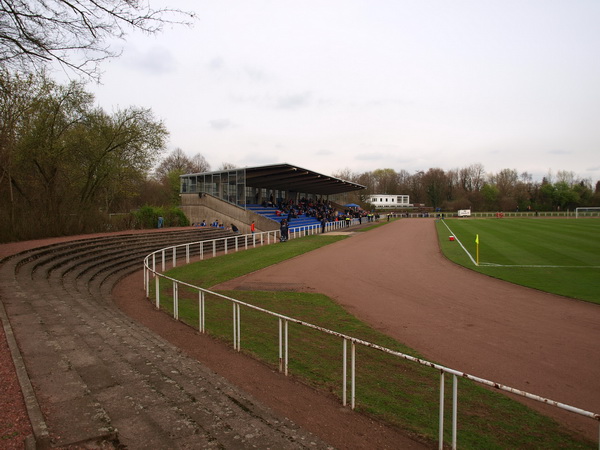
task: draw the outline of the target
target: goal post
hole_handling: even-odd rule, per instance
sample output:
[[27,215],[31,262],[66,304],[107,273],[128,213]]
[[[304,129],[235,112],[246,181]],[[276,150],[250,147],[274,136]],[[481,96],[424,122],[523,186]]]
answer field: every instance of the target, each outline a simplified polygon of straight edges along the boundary
[[600,217],[600,207],[577,207],[575,210],[575,216],[576,218],[585,217]]

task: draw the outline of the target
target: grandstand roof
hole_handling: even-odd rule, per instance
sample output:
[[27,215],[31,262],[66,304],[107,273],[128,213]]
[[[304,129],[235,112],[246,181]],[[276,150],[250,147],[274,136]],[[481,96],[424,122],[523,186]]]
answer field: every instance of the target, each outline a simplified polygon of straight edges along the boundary
[[203,173],[181,175],[182,179],[197,176],[245,171],[245,185],[250,187],[283,190],[320,195],[326,195],[335,194],[365,189],[365,186],[355,183],[319,173],[290,164],[285,163],[263,166],[239,168]]
[[295,191],[313,194],[320,194],[324,195],[333,194],[365,189],[365,186],[355,183],[319,173],[293,165],[284,163],[265,166],[245,168],[246,172],[246,185],[253,187]]

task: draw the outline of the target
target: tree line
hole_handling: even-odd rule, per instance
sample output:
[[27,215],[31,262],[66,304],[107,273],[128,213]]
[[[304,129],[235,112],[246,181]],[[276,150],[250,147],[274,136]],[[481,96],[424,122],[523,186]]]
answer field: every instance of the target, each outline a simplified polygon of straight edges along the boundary
[[[100,79],[100,63],[119,54],[107,44],[115,38],[123,39],[128,29],[154,34],[165,24],[190,24],[194,19],[193,13],[167,8],[153,9],[149,3],[124,0],[43,0],[0,1],[0,242],[152,225],[157,213],[172,219],[171,225],[182,224],[186,219],[175,209],[179,204],[179,174],[210,171],[210,166],[201,154],[189,157],[179,148],[164,156],[168,134],[165,124],[156,118],[151,110],[133,106],[110,113],[96,106],[83,81],[60,84],[51,79],[45,70],[50,63],[57,64],[89,81]],[[436,168],[411,174],[404,170],[382,169],[361,173],[343,170],[334,175],[366,186],[366,191],[351,194],[359,204],[364,194],[409,194],[412,202],[450,211],[469,208],[477,210],[551,210],[600,205],[600,181],[593,190],[590,180],[579,179],[571,172],[561,171],[538,182],[529,174],[506,168],[497,173],[486,173],[481,163],[448,171]],[[219,170],[236,168],[232,163],[223,162]]]
[[93,96],[86,91],[83,81],[60,85],[47,76],[47,68],[52,65],[61,67],[65,72],[85,80],[99,81],[102,61],[120,56],[113,44],[133,30],[155,35],[166,25],[191,25],[195,19],[193,13],[167,7],[153,7],[150,3],[124,0],[0,0],[0,242],[5,241],[104,230],[116,226],[110,218],[112,211],[123,211],[145,203],[168,203],[172,196],[148,175],[164,150],[168,133],[163,123],[155,118],[150,109],[132,107],[110,113],[94,106]]
[[576,174],[570,171],[560,170],[553,175],[551,171],[541,180],[534,180],[532,175],[526,172],[519,173],[516,169],[503,169],[496,173],[487,173],[483,165],[478,163],[462,168],[447,170],[433,168],[411,174],[405,170],[382,169],[361,173],[354,173],[347,169],[336,173],[334,176],[364,185],[366,190],[354,194],[354,201],[359,202],[370,194],[396,194],[409,195],[412,204],[421,204],[445,211],[455,211],[461,209],[472,209],[478,211],[546,211],[571,210],[580,206],[600,206],[600,180],[593,186],[591,180],[579,178]]
[[[185,219],[180,213],[168,211],[179,206],[179,176],[188,173],[199,173],[212,170],[205,157],[199,153],[190,157],[179,147],[165,156],[168,131],[163,122],[155,118],[151,110],[133,106],[110,113],[96,106],[93,95],[86,91],[84,82],[76,81],[61,85],[48,77],[43,71],[27,73],[0,70],[0,241],[94,232],[153,225],[150,217],[160,214],[174,219],[166,225],[184,225]],[[364,185],[367,190],[352,194],[358,204],[367,194],[409,194],[412,203],[449,211],[469,208],[480,211],[541,210],[566,210],[581,206],[600,206],[600,181],[592,188],[591,181],[577,178],[573,172],[561,171],[535,182],[530,174],[506,168],[497,173],[486,173],[482,164],[474,164],[464,168],[449,170],[434,168],[410,174],[405,170],[382,169],[361,173],[342,170],[334,176]],[[223,162],[218,170],[236,168],[232,163]]]
[[[13,72],[0,69],[0,242],[152,226],[156,224],[151,217],[164,216],[166,225],[185,225],[186,218],[176,210],[179,205],[179,175],[210,171],[210,166],[202,154],[189,157],[179,148],[164,156],[169,133],[164,123],[156,118],[151,110],[133,106],[110,113],[95,105],[93,95],[87,92],[82,80],[59,85],[44,72]],[[235,165],[224,162],[219,169],[230,169]]]

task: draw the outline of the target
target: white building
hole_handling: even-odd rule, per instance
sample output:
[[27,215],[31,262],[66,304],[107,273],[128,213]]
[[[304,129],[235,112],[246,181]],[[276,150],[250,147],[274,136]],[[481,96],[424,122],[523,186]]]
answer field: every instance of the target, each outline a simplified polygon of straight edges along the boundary
[[378,194],[373,194],[364,199],[369,203],[373,205],[376,209],[381,208],[404,208],[413,206],[409,201],[409,195],[400,195]]

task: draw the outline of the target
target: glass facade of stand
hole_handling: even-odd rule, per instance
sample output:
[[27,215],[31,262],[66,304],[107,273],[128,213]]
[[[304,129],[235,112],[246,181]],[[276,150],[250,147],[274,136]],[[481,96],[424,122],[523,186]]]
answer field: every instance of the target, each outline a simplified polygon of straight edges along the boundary
[[245,206],[247,198],[247,193],[245,169],[237,169],[233,170],[214,172],[209,173],[185,175],[181,177],[181,193],[205,193],[239,206]]
[[181,185],[180,192],[185,194],[202,193],[211,195],[227,202],[245,208],[248,204],[276,203],[287,198],[288,192],[275,189],[258,188],[246,186],[246,174],[245,169],[234,169],[236,170],[223,171],[199,174],[193,174],[181,176]]

